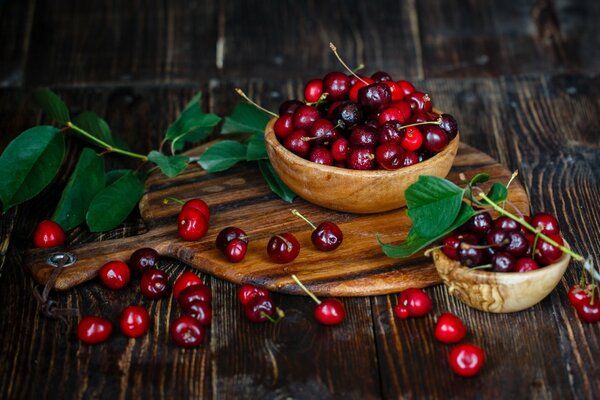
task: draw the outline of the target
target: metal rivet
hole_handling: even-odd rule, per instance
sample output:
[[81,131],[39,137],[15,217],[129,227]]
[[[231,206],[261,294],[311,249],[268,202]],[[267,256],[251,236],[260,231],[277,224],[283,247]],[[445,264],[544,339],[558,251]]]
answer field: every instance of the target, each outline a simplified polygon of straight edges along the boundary
[[63,266],[63,267],[67,267],[73,265],[77,260],[76,256],[70,253],[55,253],[50,255],[47,260],[47,264],[53,267],[58,267],[58,265],[62,262],[65,257],[67,259],[66,260]]

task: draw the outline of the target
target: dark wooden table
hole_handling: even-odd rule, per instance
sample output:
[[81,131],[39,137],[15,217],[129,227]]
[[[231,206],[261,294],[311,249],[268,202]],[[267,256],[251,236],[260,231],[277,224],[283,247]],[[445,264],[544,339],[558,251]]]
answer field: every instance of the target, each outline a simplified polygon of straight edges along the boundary
[[[600,260],[600,102],[599,1],[432,1],[219,1],[76,2],[64,0],[0,0],[0,150],[21,131],[42,120],[31,98],[31,88],[50,85],[72,106],[72,111],[93,110],[104,116],[115,132],[141,153],[157,147],[164,129],[195,91],[205,92],[205,109],[226,116],[238,100],[232,90],[237,85],[271,109],[283,100],[300,95],[304,81],[340,67],[326,45],[332,40],[352,66],[364,61],[369,72],[380,69],[411,80],[431,93],[437,106],[454,114],[460,122],[462,140],[488,153],[512,169],[517,169],[529,192],[533,211],[546,210],[559,216],[566,240],[578,251]],[[124,304],[147,304],[153,317],[149,334],[134,341],[117,334],[105,345],[83,346],[75,336],[76,319],[65,324],[41,317],[31,291],[35,284],[19,262],[36,223],[49,216],[58,200],[64,177],[35,199],[4,214],[1,219],[0,316],[0,398],[305,398],[598,398],[600,394],[600,325],[581,323],[567,300],[566,291],[577,279],[581,266],[573,264],[555,291],[535,307],[515,314],[494,315],[472,310],[450,296],[442,285],[426,289],[435,302],[433,312],[424,318],[401,321],[393,316],[396,295],[342,299],[348,312],[347,322],[336,328],[321,327],[312,317],[313,306],[307,297],[274,295],[288,316],[278,325],[255,325],[246,321],[238,304],[235,285],[204,275],[214,294],[214,319],[203,347],[184,351],[169,342],[168,324],[179,312],[171,298],[150,303],[135,290],[109,291],[94,281],[52,296],[62,306],[78,307],[83,314],[101,313],[115,322]],[[476,378],[456,377],[445,361],[451,347],[434,342],[432,335],[437,314],[448,311],[456,313],[469,325],[469,340],[485,348],[487,364]],[[121,228],[105,234],[92,234],[81,228],[69,233],[69,240],[75,243],[133,235],[144,228],[134,214]],[[168,259],[164,267],[172,278],[188,268]],[[109,168],[129,165],[127,160],[111,158]],[[79,145],[69,142],[72,155]],[[73,155],[64,167],[72,167]]]

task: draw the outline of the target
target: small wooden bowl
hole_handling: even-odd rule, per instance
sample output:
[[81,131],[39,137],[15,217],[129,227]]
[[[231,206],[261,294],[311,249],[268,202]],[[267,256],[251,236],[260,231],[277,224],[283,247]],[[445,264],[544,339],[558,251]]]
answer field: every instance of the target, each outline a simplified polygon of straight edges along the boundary
[[299,196],[312,203],[334,210],[364,214],[381,212],[399,208],[406,205],[404,191],[422,175],[432,175],[444,177],[449,173],[458,149],[459,134],[448,144],[444,150],[429,159],[414,165],[390,171],[384,170],[361,171],[313,163],[294,154],[285,148],[278,140],[272,128],[276,119],[272,119],[265,128],[265,142],[268,156],[275,170],[284,183]]
[[521,311],[535,305],[547,296],[558,284],[565,272],[571,257],[565,253],[554,263],[533,271],[520,273],[516,272],[500,273],[477,270],[462,266],[459,262],[449,258],[439,249],[435,249],[432,254],[435,266],[450,294],[456,297],[469,306],[483,311],[495,313],[507,313]]

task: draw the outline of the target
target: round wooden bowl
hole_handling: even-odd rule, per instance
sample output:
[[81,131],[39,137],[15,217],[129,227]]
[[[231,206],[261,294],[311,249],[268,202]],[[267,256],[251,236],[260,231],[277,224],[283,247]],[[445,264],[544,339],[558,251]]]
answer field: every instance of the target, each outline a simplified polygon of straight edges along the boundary
[[547,296],[558,284],[565,272],[571,257],[566,253],[556,262],[536,270],[522,273],[517,272],[499,273],[473,269],[463,266],[457,261],[450,259],[439,249],[435,249],[432,254],[435,266],[450,294],[456,297],[469,306],[483,311],[495,313],[507,313],[521,311],[535,305]]
[[445,177],[449,173],[458,149],[459,134],[448,144],[444,150],[429,159],[411,166],[390,171],[386,170],[377,170],[361,171],[313,163],[296,155],[285,148],[278,140],[273,130],[274,118],[267,125],[265,131],[265,142],[268,156],[275,170],[284,183],[299,196],[310,202],[330,209],[347,212],[364,214],[381,212],[399,208],[406,205],[404,191],[422,175],[430,175]]

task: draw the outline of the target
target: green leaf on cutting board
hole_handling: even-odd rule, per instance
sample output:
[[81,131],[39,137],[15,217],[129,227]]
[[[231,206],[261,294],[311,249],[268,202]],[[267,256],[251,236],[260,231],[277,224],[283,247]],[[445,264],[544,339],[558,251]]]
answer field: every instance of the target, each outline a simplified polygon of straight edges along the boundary
[[167,177],[172,177],[176,176],[184,170],[187,166],[189,161],[189,157],[177,155],[169,156],[166,155],[157,151],[151,151],[148,155],[148,159],[156,164]]
[[209,172],[217,172],[227,170],[238,162],[246,160],[246,146],[238,141],[230,140],[224,140],[209,147],[199,158],[198,162],[202,168]]
[[230,116],[225,118],[221,131],[222,134],[240,133],[263,134],[266,126],[270,118],[266,113],[258,109],[254,106],[245,102],[239,102]]

